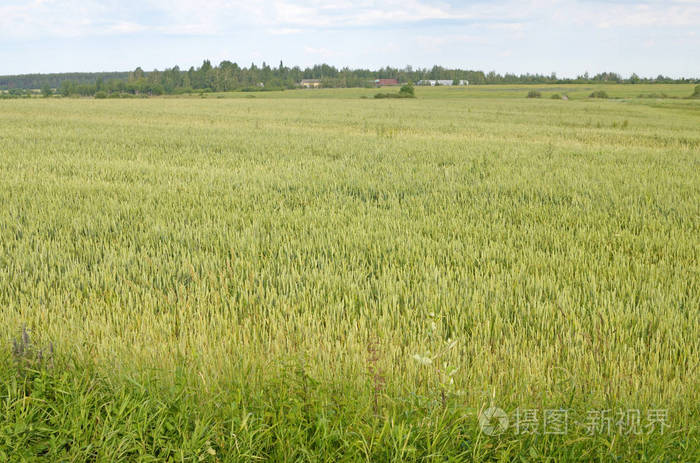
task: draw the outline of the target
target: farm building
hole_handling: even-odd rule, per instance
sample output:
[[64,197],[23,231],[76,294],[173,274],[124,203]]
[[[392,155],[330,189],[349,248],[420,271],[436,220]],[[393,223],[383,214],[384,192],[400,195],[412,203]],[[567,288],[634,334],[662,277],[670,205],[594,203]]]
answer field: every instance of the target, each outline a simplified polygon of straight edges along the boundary
[[374,82],[376,86],[389,86],[398,85],[399,83],[397,79],[376,79]]
[[300,86],[306,88],[319,88],[321,85],[321,81],[318,79],[302,79],[300,83]]

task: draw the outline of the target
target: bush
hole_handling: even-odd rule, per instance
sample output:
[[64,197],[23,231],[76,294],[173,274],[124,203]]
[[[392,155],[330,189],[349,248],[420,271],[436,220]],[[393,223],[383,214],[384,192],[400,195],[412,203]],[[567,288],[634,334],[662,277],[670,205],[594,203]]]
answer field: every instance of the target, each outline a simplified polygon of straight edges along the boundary
[[412,83],[407,83],[401,87],[398,93],[379,93],[375,94],[374,98],[380,99],[387,98],[415,98],[415,92]]
[[556,93],[552,95],[551,94],[551,99],[560,100],[562,99],[560,94]]
[[541,93],[540,92],[535,90],[528,91],[527,98],[539,98],[541,97]]
[[0,98],[4,99],[25,98],[31,98],[31,92],[27,90],[19,89],[11,89],[4,92],[0,89]]
[[415,91],[413,85],[409,82],[401,87],[399,93],[400,96],[411,98],[415,98]]
[[600,90],[592,92],[589,96],[589,98],[600,98],[605,99],[609,98],[608,94],[605,91],[601,90]]
[[153,85],[152,86],[149,93],[152,95],[158,96],[162,95],[165,91],[164,87],[161,84],[157,83]]
[[101,91],[96,92],[94,96],[97,99],[104,99],[108,96],[106,92],[101,90]]
[[700,98],[700,85],[697,85],[694,90],[694,92],[691,96],[691,98]]

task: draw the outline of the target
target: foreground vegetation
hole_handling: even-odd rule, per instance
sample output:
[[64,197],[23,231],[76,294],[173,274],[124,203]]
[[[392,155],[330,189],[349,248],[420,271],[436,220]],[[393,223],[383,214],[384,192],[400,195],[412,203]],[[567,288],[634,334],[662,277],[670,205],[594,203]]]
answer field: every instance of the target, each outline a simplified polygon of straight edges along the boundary
[[[255,98],[173,98],[124,100],[40,99],[0,100],[0,461],[695,461],[700,451],[700,266],[700,142],[698,101],[637,98],[643,86],[603,86],[610,99],[589,99],[590,86],[536,87],[544,98],[524,98],[533,87],[495,87],[491,89],[416,89],[416,99],[374,100],[372,89],[270,92]],[[492,405],[508,412],[511,426],[497,436],[484,433],[478,418]],[[544,413],[562,409],[571,419],[565,434],[544,433]],[[537,412],[533,435],[513,426],[517,409]],[[611,429],[589,429],[590,411],[611,410]],[[652,414],[665,410],[664,426],[650,427]],[[626,418],[639,411],[640,429]],[[569,95],[570,101],[549,99],[554,93]]]

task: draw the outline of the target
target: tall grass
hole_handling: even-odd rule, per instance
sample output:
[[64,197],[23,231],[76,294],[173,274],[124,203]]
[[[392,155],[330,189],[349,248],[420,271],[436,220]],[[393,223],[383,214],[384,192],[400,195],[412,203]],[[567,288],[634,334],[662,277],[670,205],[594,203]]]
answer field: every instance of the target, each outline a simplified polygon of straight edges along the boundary
[[[523,459],[689,461],[698,454],[700,301],[700,176],[696,105],[657,107],[613,101],[560,102],[548,100],[464,98],[420,99],[412,101],[297,99],[17,100],[0,102],[0,330],[7,347],[0,358],[0,459],[246,461],[262,458],[274,461],[475,461]],[[581,421],[590,409],[668,409],[670,426],[662,433],[588,435],[574,424],[566,435],[483,435],[478,424],[479,412],[492,405],[508,410],[566,408]],[[36,346],[53,345],[52,368],[15,361],[11,346],[26,324]]]

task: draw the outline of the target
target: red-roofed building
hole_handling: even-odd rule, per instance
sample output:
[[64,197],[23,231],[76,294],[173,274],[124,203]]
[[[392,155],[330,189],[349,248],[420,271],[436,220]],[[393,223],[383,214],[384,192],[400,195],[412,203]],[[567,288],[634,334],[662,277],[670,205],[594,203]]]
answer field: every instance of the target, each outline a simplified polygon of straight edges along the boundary
[[375,81],[375,85],[378,86],[390,86],[397,85],[399,84],[397,79],[376,79]]

